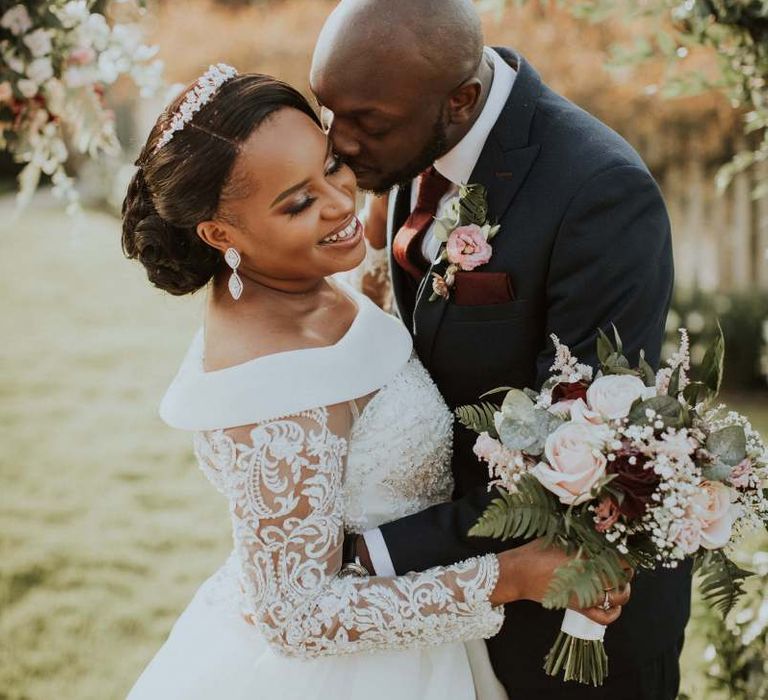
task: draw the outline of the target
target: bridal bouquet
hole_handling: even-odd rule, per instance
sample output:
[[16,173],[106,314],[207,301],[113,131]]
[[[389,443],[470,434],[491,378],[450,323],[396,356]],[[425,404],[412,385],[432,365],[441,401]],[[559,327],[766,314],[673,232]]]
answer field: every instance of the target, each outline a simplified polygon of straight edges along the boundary
[[[768,527],[768,495],[764,488],[768,474],[768,455],[764,443],[745,417],[715,403],[721,384],[724,344],[721,332],[704,358],[698,379],[691,379],[688,334],[682,329],[680,348],[663,369],[655,373],[641,354],[639,367],[631,369],[617,332],[613,341],[601,332],[597,347],[601,368],[594,379],[592,368],[579,363],[566,346],[553,336],[557,356],[542,391],[496,389],[480,399],[507,391],[501,406],[488,402],[456,409],[460,422],[479,434],[473,451],[488,465],[492,484],[500,488],[500,498],[494,500],[469,534],[503,538],[540,538],[577,556],[556,572],[543,606],[566,609],[573,594],[583,608],[607,597],[603,591],[624,583],[624,565],[636,568],[674,567],[691,557],[701,577],[702,595],[725,616],[743,592],[743,580],[751,574],[735,565],[725,549],[742,533],[756,526]],[[558,637],[543,666],[551,676],[563,672],[566,679],[599,686],[607,675],[607,658],[602,641],[605,628],[568,609]]]
[[78,198],[72,180],[64,170],[72,147],[77,152],[95,157],[100,154],[116,153],[119,149],[114,127],[114,115],[104,104],[104,91],[122,75],[129,75],[140,89],[142,96],[150,96],[162,83],[162,63],[154,57],[158,49],[143,44],[141,28],[135,23],[108,22],[106,17],[93,9],[94,2],[86,0],[33,0],[19,4],[3,3],[0,7],[0,148],[9,150],[16,162],[26,164],[19,177],[19,202],[22,207],[29,202],[43,173],[52,177],[55,193],[75,209]]

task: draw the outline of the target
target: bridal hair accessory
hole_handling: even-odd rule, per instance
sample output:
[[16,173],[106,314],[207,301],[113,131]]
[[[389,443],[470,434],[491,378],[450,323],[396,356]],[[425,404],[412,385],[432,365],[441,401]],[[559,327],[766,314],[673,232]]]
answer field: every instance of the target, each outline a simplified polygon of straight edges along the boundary
[[241,296],[244,288],[243,282],[238,274],[237,269],[241,263],[241,256],[235,248],[230,247],[226,251],[224,257],[227,264],[233,271],[229,279],[228,286],[229,291],[234,300],[238,300]]
[[187,93],[180,107],[173,115],[168,128],[164,130],[155,148],[155,154],[172,140],[176,132],[183,130],[192,120],[194,115],[211,100],[224,83],[238,75],[237,70],[226,64],[221,63],[211,66],[196,82],[194,86]]

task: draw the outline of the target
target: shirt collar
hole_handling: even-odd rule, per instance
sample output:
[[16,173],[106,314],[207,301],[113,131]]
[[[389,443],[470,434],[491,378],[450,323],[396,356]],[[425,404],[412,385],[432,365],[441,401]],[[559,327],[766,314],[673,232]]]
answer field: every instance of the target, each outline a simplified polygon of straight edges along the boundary
[[510,95],[517,73],[496,51],[489,47],[485,47],[484,54],[493,61],[494,73],[488,98],[478,118],[470,130],[456,146],[443,156],[434,162],[435,169],[456,185],[467,184],[479,159],[484,146]]

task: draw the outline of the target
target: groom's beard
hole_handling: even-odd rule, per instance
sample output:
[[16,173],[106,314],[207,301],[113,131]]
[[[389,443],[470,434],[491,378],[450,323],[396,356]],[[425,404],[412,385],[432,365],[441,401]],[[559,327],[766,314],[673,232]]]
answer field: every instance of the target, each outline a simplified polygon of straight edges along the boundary
[[386,174],[383,180],[374,187],[367,190],[380,196],[387,193],[395,186],[405,186],[411,183],[414,179],[428,168],[433,165],[434,161],[445,154],[449,150],[443,111],[441,111],[438,120],[433,127],[431,138],[425,145],[420,154],[407,165],[397,171]]

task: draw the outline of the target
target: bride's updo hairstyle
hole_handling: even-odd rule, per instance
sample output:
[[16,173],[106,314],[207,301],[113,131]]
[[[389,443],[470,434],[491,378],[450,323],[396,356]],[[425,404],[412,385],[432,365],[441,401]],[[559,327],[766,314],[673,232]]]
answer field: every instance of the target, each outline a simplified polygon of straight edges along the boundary
[[219,211],[222,200],[247,195],[247,183],[233,181],[232,174],[240,147],[265,120],[284,108],[298,109],[320,124],[311,106],[299,92],[281,81],[259,74],[246,74],[229,79],[174,137],[158,149],[157,145],[192,85],[187,88],[159,117],[136,163],[138,169],[131,182],[123,204],[122,246],[126,256],[139,261],[146,269],[149,280],[153,285],[174,295],[190,294],[205,286],[224,264],[222,253],[207,244],[195,233],[198,223],[218,217],[227,221],[226,211]]

